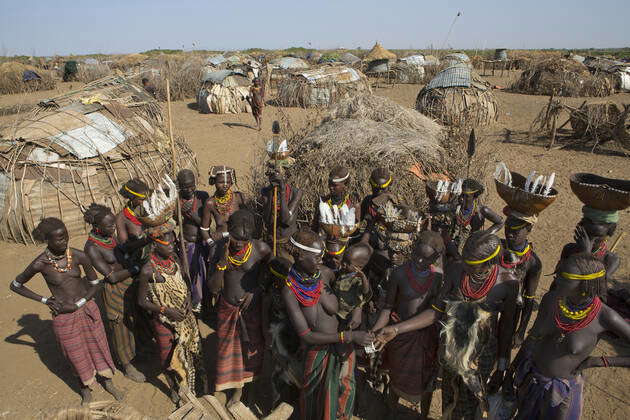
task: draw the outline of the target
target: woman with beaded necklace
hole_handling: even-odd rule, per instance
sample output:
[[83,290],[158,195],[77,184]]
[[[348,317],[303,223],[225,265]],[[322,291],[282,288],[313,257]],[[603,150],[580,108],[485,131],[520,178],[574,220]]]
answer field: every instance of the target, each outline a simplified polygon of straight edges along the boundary
[[[503,376],[508,366],[514,328],[516,299],[518,283],[512,272],[501,267],[499,261],[501,254],[501,243],[498,237],[486,231],[479,231],[471,234],[464,245],[462,255],[463,261],[446,266],[445,280],[441,295],[432,309],[446,315],[442,332],[444,339],[444,365],[442,385],[442,410],[446,419],[471,419],[479,411],[487,410],[487,396],[496,391],[503,381]],[[462,331],[468,331],[468,336],[462,336]],[[498,358],[496,370],[491,376]]]
[[184,395],[189,391],[195,394],[196,375],[200,378],[205,388],[206,377],[203,371],[203,364],[201,358],[201,339],[196,319],[192,311],[189,287],[183,278],[180,265],[176,259],[174,250],[175,238],[173,231],[175,223],[171,220],[161,225],[147,229],[147,235],[152,241],[149,259],[142,268],[138,280],[138,305],[152,315],[151,323],[159,353],[161,365],[171,392],[171,400],[175,403],[179,403]]
[[263,354],[265,349],[265,340],[270,343],[268,334],[263,335],[263,323],[267,328],[268,314],[262,312],[262,276],[266,274],[266,266],[271,256],[271,250],[266,243],[252,238],[255,232],[255,216],[248,210],[238,210],[230,216],[227,222],[229,237],[223,249],[219,250],[218,261],[215,271],[210,280],[211,293],[221,293],[217,307],[217,366],[215,391],[234,389],[227,406],[232,405],[241,400],[244,387],[258,378],[262,371]]
[[[62,352],[81,381],[80,391],[83,405],[91,402],[92,396],[90,388],[96,380],[97,375],[104,378],[103,387],[118,400],[123,399],[123,394],[115,388],[111,380],[115,371],[99,309],[93,300],[99,281],[88,257],[81,251],[68,246],[69,237],[65,224],[59,219],[50,217],[42,220],[33,231],[33,236],[36,240],[47,243],[47,248],[30,263],[23,272],[16,277],[10,287],[13,292],[46,305],[53,315],[52,327]],[[39,295],[24,285],[38,273],[42,274],[53,296],[47,298]],[[82,277],[81,268],[84,272],[86,277]]]
[[125,182],[118,193],[124,198],[128,200],[124,208],[116,217],[116,224],[118,239],[121,244],[125,244],[131,239],[143,238],[142,224],[137,217],[137,213],[140,209],[143,202],[151,192],[147,184],[139,179],[135,178]]
[[136,265],[126,268],[121,264],[122,254],[117,245],[115,217],[109,207],[92,203],[84,214],[84,220],[91,225],[92,229],[84,246],[84,251],[91,261],[94,268],[102,275],[105,283],[103,297],[103,301],[110,333],[110,338],[115,355],[122,366],[125,376],[136,382],[145,382],[145,377],[131,363],[136,354],[133,324],[135,319],[135,290],[133,286],[133,277],[139,273],[140,267]]
[[364,346],[371,344],[375,338],[372,332],[351,330],[339,331],[339,322],[336,315],[339,310],[338,301],[331,289],[334,276],[331,270],[321,265],[324,251],[324,243],[317,234],[311,231],[298,231],[289,239],[293,249],[292,253],[295,261],[288,274],[282,294],[286,310],[296,332],[306,347],[303,383],[300,392],[300,420],[313,420],[352,419],[356,383],[354,378],[355,356],[353,344]]
[[[236,174],[234,169],[226,166],[212,166],[209,172],[209,184],[215,186],[216,190],[214,194],[207,199],[203,209],[201,228],[203,238],[211,245],[214,242],[226,237],[228,232],[227,223],[230,216],[239,209],[245,208],[245,201],[241,193],[232,189],[236,182]],[[216,227],[215,231],[211,236],[210,231],[210,226],[213,219]]]
[[543,296],[536,320],[508,373],[504,386],[504,391],[514,393],[513,385],[517,386],[518,406],[517,419],[538,420],[579,420],[582,410],[584,381],[580,371],[586,368],[615,366],[630,367],[630,357],[590,357],[602,333],[609,331],[630,342],[630,325],[618,314],[601,301],[599,297],[606,289],[606,272],[604,264],[595,257],[586,253],[571,256],[561,261],[555,274],[556,288]]

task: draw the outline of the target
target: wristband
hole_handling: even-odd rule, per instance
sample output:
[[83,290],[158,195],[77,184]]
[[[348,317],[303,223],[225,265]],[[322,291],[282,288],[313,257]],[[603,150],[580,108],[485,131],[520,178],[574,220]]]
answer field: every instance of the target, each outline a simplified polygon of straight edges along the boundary
[[223,266],[222,266],[218,264],[217,263],[216,268],[217,270],[221,271],[225,271],[227,268],[228,267],[227,264]]
[[222,232],[222,237],[225,238],[229,237],[230,236],[229,232]]
[[210,227],[200,227],[199,229],[203,231],[209,231],[210,229]]
[[498,371],[505,371],[507,368],[507,359],[505,358],[499,358],[497,368]]
[[[100,280],[98,279],[94,280],[88,282],[92,285],[98,285],[100,282]],[[109,278],[109,275],[105,277],[105,278]]]
[[76,308],[81,308],[87,302],[85,298],[82,298],[75,302],[75,305],[78,307]]
[[42,296],[40,300],[42,304],[47,304],[48,298],[44,297],[43,298]]
[[339,333],[339,341],[340,343],[344,343],[344,335],[343,331]]
[[214,244],[215,241],[211,238],[208,238],[206,241],[207,244],[210,245]]
[[13,279],[12,284],[15,288],[19,288],[23,287],[23,284],[18,282],[15,279],[14,281]]

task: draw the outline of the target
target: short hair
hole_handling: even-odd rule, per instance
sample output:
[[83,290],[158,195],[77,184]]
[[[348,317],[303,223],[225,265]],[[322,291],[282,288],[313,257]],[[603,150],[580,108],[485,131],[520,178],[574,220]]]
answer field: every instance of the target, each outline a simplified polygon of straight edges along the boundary
[[476,191],[472,194],[476,197],[480,196],[484,192],[485,188],[484,187],[480,182],[476,180],[471,178],[468,178],[463,181],[462,186],[462,192],[469,191]]
[[196,178],[195,175],[193,171],[189,169],[181,169],[177,174],[177,180],[179,184],[185,180],[193,180],[193,182]]
[[95,203],[91,203],[87,210],[85,211],[84,216],[84,221],[91,225],[95,225],[101,223],[105,216],[113,213],[109,207],[99,204]]
[[388,169],[381,167],[375,169],[371,172],[370,179],[374,181],[375,181],[379,179],[383,179],[388,180],[390,177],[390,173]]
[[[466,241],[463,248],[462,255],[466,260],[482,260],[492,255],[500,244],[500,240],[498,236],[484,231],[478,231],[471,234]],[[491,259],[487,262],[493,261]]]
[[[307,228],[296,231],[292,236],[293,240],[300,244],[308,246],[311,244],[322,241],[319,235],[313,231]],[[290,248],[290,252],[293,256],[301,252],[301,249],[295,246],[291,245]],[[322,252],[324,249],[322,247]]]
[[145,77],[146,78],[142,78],[141,82],[144,83],[148,83],[149,81],[149,79]]
[[365,251],[366,253],[366,258],[365,263],[366,265],[369,261],[373,252],[373,248],[367,244],[362,242],[360,242],[348,247],[344,255],[344,259],[354,258],[354,254],[358,252]]
[[124,184],[119,191],[120,195],[129,200],[139,197],[127,191],[127,189],[131,190],[139,194],[143,194],[145,195],[149,193],[150,189],[148,185],[142,180],[137,178],[133,178],[128,181]]
[[434,251],[440,254],[444,253],[445,247],[444,240],[440,234],[434,231],[426,230],[420,233],[414,245],[414,253],[417,253],[418,249],[421,245],[427,245],[434,249]]
[[246,209],[236,210],[229,218],[227,225],[231,236],[233,236],[237,239],[244,240],[252,240],[256,230],[256,223],[254,214],[250,211]]
[[60,229],[66,229],[65,224],[60,219],[53,217],[47,217],[40,221],[36,228],[32,231],[32,235],[35,240],[39,242],[45,242],[48,240],[48,236],[53,232]]
[[[606,269],[603,262],[592,255],[588,253],[578,253],[561,260],[556,273],[567,272],[574,274],[586,275],[596,273]],[[588,296],[594,297],[606,293],[607,289],[607,281],[605,275],[600,278],[589,280],[579,280],[579,292],[586,294]]]
[[279,134],[281,130],[281,127],[279,121],[275,120],[277,121],[273,121],[272,126],[272,133],[275,134]]
[[513,226],[517,226],[522,225],[525,223],[526,225],[521,228],[525,228],[529,230],[533,229],[533,224],[529,222],[510,215],[508,215],[505,222],[505,226],[509,228]]

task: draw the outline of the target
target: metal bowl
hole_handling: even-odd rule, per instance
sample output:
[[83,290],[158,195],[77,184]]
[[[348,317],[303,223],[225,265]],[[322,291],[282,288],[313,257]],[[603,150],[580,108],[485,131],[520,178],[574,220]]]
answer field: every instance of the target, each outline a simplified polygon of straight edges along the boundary
[[506,203],[512,209],[527,216],[531,216],[539,214],[555,201],[559,192],[553,186],[548,196],[529,192],[524,189],[526,178],[520,174],[510,171],[512,178],[512,185],[509,186],[499,181],[495,178],[495,184],[498,194]]
[[575,173],[570,178],[570,185],[573,192],[583,204],[593,208],[604,211],[616,211],[623,210],[630,207],[630,181],[602,177],[594,174],[584,173]]

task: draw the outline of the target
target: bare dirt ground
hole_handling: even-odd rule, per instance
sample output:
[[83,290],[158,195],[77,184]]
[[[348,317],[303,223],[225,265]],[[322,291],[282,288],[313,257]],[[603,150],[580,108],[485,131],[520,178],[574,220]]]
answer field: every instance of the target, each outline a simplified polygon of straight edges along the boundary
[[[490,178],[496,162],[504,161],[510,169],[524,174],[534,170],[546,174],[557,172],[556,188],[560,191],[559,198],[541,217],[532,234],[535,249],[542,258],[545,274],[552,271],[562,246],[571,240],[574,225],[579,220],[581,203],[571,194],[568,177],[573,172],[591,172],[612,177],[630,179],[629,157],[609,150],[547,150],[540,144],[524,144],[528,137],[523,133],[549,98],[517,94],[497,90],[496,94],[501,107],[501,115],[497,124],[477,134],[483,141],[479,153],[489,155],[486,203],[498,211],[504,206],[497,196]],[[0,418],[20,419],[34,418],[51,409],[78,404],[77,386],[68,367],[57,349],[51,326],[51,317],[43,305],[22,298],[9,291],[8,284],[38,253],[38,247],[2,243],[1,260],[6,270],[0,297],[3,310],[0,316],[0,354],[4,357],[0,367]],[[205,176],[210,165],[224,164],[237,168],[240,183],[244,183],[255,150],[262,147],[269,135],[272,120],[287,117],[294,129],[303,125],[312,110],[265,108],[263,132],[254,131],[252,115],[203,115],[192,109],[188,100],[173,103],[173,118],[175,130],[186,138],[197,155],[203,188],[207,188]],[[630,411],[630,375],[626,369],[616,368],[588,370],[583,419],[628,419]],[[142,363],[141,368],[149,375],[149,382],[140,385],[131,382],[118,373],[113,381],[126,392],[126,402],[147,415],[163,418],[174,408],[166,396],[163,377],[155,377],[156,366],[152,363]],[[391,88],[378,88],[376,94],[388,97],[407,107],[413,107],[420,85],[398,85]],[[0,97],[0,107],[20,103],[31,104],[79,85],[63,83],[54,91]],[[630,240],[627,236],[617,249],[623,261],[616,279],[627,283],[630,279]],[[595,355],[630,354],[630,346],[615,340],[601,340]],[[213,360],[214,335],[211,329],[202,324],[207,360]],[[35,278],[28,285],[38,292],[48,294],[42,278]],[[440,418],[440,394],[438,390],[432,404],[431,417]],[[508,86],[510,77],[487,77],[490,82],[499,86]],[[627,229],[630,211],[622,213],[618,233]],[[618,94],[608,99],[620,103],[630,103],[630,94]],[[382,409],[375,406],[368,418],[385,419]],[[94,392],[95,400],[111,398],[100,387]],[[539,296],[549,287],[551,276],[542,278]],[[86,237],[76,237],[70,242],[74,247],[82,248]],[[584,98],[567,98],[566,103],[578,107]],[[15,121],[15,116],[0,117],[0,126]],[[504,143],[506,129],[513,130],[512,143]],[[260,383],[262,391],[269,384]]]

